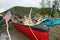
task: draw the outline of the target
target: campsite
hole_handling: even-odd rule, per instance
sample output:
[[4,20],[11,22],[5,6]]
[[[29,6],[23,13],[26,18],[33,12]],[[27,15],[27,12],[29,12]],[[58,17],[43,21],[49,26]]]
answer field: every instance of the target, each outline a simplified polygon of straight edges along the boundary
[[[27,4],[26,6],[22,6],[22,4],[20,6],[19,1],[19,0],[18,1],[14,0],[15,1],[10,1],[15,3],[9,4],[10,2],[7,4],[6,2],[6,4],[5,6],[3,2],[3,5],[1,2],[1,4],[6,7],[1,7],[0,16],[0,40],[60,40],[59,36],[60,38],[60,8],[59,10],[60,6],[59,0],[50,1],[52,0],[49,1],[49,0],[44,1],[46,0],[42,1],[44,0],[38,1],[36,1],[38,5],[39,4],[37,8],[37,6],[34,0],[34,3],[33,1],[31,2],[32,1],[29,2],[29,0],[26,4]],[[32,7],[31,4],[30,3],[30,2],[33,3]],[[26,1],[24,1],[23,1],[20,3],[25,2]],[[30,4],[29,6],[28,8],[28,3],[29,5]],[[9,1],[5,1],[7,2]],[[23,4],[25,5],[24,3]]]

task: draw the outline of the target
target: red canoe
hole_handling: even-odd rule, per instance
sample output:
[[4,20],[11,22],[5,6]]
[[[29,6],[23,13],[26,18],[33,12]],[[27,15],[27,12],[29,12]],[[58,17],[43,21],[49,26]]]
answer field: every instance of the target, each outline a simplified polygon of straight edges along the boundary
[[[32,40],[36,40],[34,36],[30,30],[28,26],[22,25],[15,23],[13,23],[13,26],[22,33],[26,36]],[[37,40],[49,40],[49,32],[45,32],[34,30],[32,28],[32,30],[37,38],[39,39]]]

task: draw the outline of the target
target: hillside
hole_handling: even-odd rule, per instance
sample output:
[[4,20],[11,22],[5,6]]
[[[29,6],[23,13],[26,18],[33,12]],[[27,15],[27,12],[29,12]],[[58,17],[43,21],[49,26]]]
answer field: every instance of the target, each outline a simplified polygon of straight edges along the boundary
[[[24,15],[28,15],[29,13],[31,8],[32,8],[32,14],[33,16],[37,16],[37,14],[43,14],[41,15],[49,14],[50,16],[51,12],[51,9],[49,8],[42,8],[38,9],[38,8],[27,7],[21,7],[17,6],[12,8],[11,7],[11,11],[13,14]],[[60,11],[57,10],[55,14],[54,12],[55,17],[60,17]],[[9,10],[5,11],[4,13],[8,11]]]
[[[29,14],[29,12],[31,8],[32,7],[21,7],[17,6],[12,8],[14,14],[14,11],[21,14]],[[45,15],[45,14],[49,13],[48,14],[50,13],[50,9],[48,8],[43,9],[43,8],[40,9],[36,8],[32,8],[32,15],[41,14]]]

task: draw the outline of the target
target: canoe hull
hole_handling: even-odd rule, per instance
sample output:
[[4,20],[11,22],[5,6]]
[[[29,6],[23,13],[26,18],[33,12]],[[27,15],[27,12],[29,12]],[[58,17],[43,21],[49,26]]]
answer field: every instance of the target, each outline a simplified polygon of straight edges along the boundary
[[[23,33],[23,34],[32,40],[36,40],[32,33],[31,32],[28,26],[21,25],[19,24],[13,23],[13,25],[18,31],[19,29],[19,32]],[[37,38],[39,39],[37,40],[49,40],[49,32],[43,32],[35,30],[32,30]]]

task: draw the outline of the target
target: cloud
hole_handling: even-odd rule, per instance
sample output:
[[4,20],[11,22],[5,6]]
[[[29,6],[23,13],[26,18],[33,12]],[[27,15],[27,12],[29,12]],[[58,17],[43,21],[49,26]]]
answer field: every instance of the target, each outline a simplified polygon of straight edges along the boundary
[[[18,6],[31,7],[37,7],[38,8],[42,6],[38,3],[42,1],[40,0],[0,0],[0,13],[4,12],[5,11],[10,8],[15,7],[13,6]],[[46,6],[47,6],[47,5],[46,4]]]
[[39,2],[41,1],[35,0],[0,0],[0,10],[3,10],[1,11],[0,12],[0,13],[10,8],[15,6],[19,6],[30,7],[39,7]]

